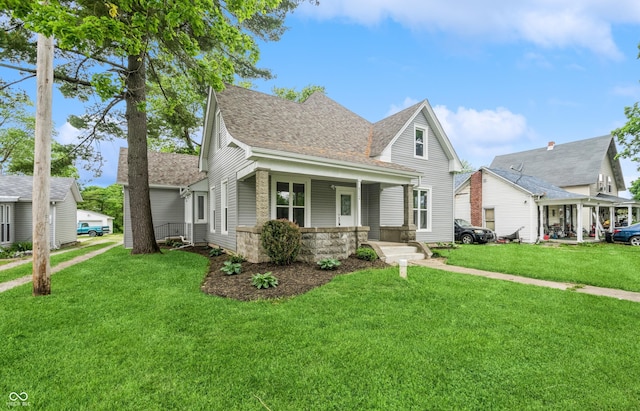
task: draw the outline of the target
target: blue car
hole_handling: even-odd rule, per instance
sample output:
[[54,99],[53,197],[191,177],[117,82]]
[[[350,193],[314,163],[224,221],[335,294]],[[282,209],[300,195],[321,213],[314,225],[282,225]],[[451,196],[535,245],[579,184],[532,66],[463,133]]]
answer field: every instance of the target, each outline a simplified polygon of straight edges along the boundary
[[640,223],[638,223],[633,225],[625,227],[620,227],[615,229],[612,236],[613,241],[618,242],[623,242],[628,243],[635,246],[640,246]]

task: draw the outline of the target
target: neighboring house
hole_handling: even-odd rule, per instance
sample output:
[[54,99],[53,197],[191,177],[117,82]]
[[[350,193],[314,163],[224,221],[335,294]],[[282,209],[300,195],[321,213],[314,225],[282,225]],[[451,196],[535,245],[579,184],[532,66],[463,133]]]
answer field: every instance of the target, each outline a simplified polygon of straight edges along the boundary
[[91,226],[109,227],[109,233],[113,233],[113,222],[114,218],[94,211],[84,210],[77,209],[77,223],[87,223]]
[[[610,135],[569,143],[556,145],[552,142],[545,148],[498,156],[493,161],[490,167],[484,167],[475,173],[459,177],[456,186],[456,218],[469,219],[472,223],[494,229],[499,236],[512,234],[521,227],[520,235],[524,241],[534,242],[547,237],[556,238],[572,238],[581,242],[588,236],[598,237],[603,229],[603,222],[607,220],[617,222],[621,214],[634,217],[637,221],[640,203],[619,197],[617,191],[625,189],[621,168],[616,156],[615,142]],[[605,227],[612,231],[614,224]]]
[[[240,253],[252,262],[264,261],[266,257],[260,247],[261,226],[268,220],[282,218],[296,222],[301,227],[303,243],[300,259],[313,262],[325,257],[346,258],[361,244],[369,240],[412,242],[453,242],[453,174],[461,169],[460,161],[428,102],[423,101],[376,123],[371,123],[348,110],[321,93],[315,93],[302,104],[235,86],[227,86],[222,92],[209,92],[200,157],[195,164],[184,156],[172,158],[168,154],[150,153],[150,184],[152,188],[152,210],[157,239],[161,223],[181,223],[193,230],[184,229],[186,240],[207,243]],[[126,150],[122,149],[117,182],[125,186],[125,245],[131,247],[126,178]],[[192,174],[168,181],[158,177],[156,167],[166,168],[165,178],[178,171]],[[160,188],[167,192],[161,199],[157,198]]]
[[[0,246],[7,246],[15,242],[32,241],[32,200],[33,176],[0,175]],[[76,241],[76,217],[77,203],[83,201],[78,186],[73,178],[52,177],[50,181],[50,213],[49,217],[50,241],[51,248],[56,248]]]
[[[205,174],[198,171],[198,157],[192,155],[169,153],[148,152],[150,198],[154,228],[157,240],[163,240],[168,237],[187,238],[196,242],[205,242],[206,223],[200,223],[195,231],[193,223],[187,224],[187,210],[189,215],[193,214],[188,208],[187,202],[183,197],[187,192],[187,186],[205,178]],[[117,183],[123,185],[124,193],[124,214],[123,218],[124,246],[130,249],[133,245],[131,226],[130,195],[128,180],[127,149],[121,147],[119,157]],[[195,204],[200,204],[199,200],[195,200]],[[193,207],[194,201],[189,204]]]

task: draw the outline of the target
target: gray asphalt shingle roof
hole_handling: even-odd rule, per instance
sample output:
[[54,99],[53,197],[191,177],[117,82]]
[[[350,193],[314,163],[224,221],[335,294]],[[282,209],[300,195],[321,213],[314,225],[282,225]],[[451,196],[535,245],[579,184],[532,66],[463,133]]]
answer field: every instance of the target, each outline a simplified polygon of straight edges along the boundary
[[330,159],[405,171],[414,171],[413,169],[396,164],[384,162],[370,158],[384,148],[385,139],[391,140],[399,128],[390,136],[389,127],[378,127],[332,100],[322,93],[315,92],[304,103],[299,103],[236,86],[227,85],[225,89],[215,94],[226,127],[231,136],[238,141],[252,147],[275,150]]
[[[0,197],[18,197],[19,201],[32,201],[33,180],[33,176],[9,175],[0,175]],[[55,177],[51,177],[50,184],[50,201],[64,201],[72,188],[76,184],[74,178]],[[79,191],[75,194],[79,196]],[[81,197],[76,200],[81,200]]]
[[612,136],[608,135],[562,144],[556,144],[552,150],[548,150],[547,147],[509,154],[496,156],[490,166],[491,169],[496,168],[507,170],[513,167],[528,175],[538,177],[560,187],[564,187],[593,184],[597,182],[603,161],[608,155],[613,166],[617,187],[625,187],[619,162],[615,157],[617,152]]
[[534,195],[539,195],[546,199],[554,200],[557,199],[573,199],[588,198],[586,196],[569,192],[558,187],[540,178],[533,176],[523,174],[513,171],[496,168],[486,168],[491,172],[519,186]]
[[[149,184],[152,185],[178,187],[183,187],[206,178],[206,173],[199,172],[198,163],[198,156],[193,155],[170,153],[164,153],[148,151]],[[128,179],[127,148],[120,148],[117,177],[117,183],[125,185],[128,184]]]

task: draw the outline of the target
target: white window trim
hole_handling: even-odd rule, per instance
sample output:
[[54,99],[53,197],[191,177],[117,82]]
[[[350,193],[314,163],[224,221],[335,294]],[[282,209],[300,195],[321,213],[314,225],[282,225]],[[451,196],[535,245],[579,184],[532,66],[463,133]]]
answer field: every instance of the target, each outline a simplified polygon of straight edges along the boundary
[[[417,158],[424,159],[428,159],[428,130],[424,127],[414,125],[413,140],[414,157]],[[421,156],[416,154],[416,136],[417,130],[421,130],[423,134],[423,155]]]
[[[207,192],[196,192],[194,196],[195,201],[194,202],[194,223],[199,224],[207,223],[207,203],[208,205],[207,196]],[[201,219],[198,218],[199,210],[199,197],[203,197],[203,218]]]
[[225,235],[228,234],[229,230],[228,207],[228,180],[224,179],[221,183],[221,211],[221,233]]
[[[275,219],[277,215],[276,187],[278,182],[293,184],[291,183],[300,184],[304,184],[305,196],[305,218],[304,227],[311,227],[311,180],[309,179],[292,178],[291,176],[277,175],[272,175],[271,184],[271,218]],[[293,216],[291,203],[289,206],[290,209],[289,216],[290,221]]]
[[209,224],[210,232],[212,233],[216,233],[216,200],[215,196],[216,192],[216,188],[217,187],[213,186],[210,189],[210,200],[209,205],[210,203],[209,218]]
[[[413,222],[416,227],[417,232],[433,232],[432,223],[432,215],[433,207],[432,198],[433,190],[431,186],[421,186],[419,187],[414,187],[414,191],[425,191],[428,193],[427,200],[428,207],[427,210],[427,229],[421,229],[417,221]],[[417,215],[419,219],[420,213],[420,208],[419,207]],[[411,208],[412,214],[415,209],[412,203],[412,210]],[[420,204],[418,201],[418,208]]]

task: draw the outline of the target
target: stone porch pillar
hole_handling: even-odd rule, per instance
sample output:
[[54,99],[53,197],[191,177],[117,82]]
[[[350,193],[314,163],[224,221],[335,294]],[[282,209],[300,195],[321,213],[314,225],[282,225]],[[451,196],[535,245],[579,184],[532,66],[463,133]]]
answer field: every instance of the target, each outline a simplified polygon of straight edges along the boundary
[[413,216],[413,185],[409,184],[405,184],[407,185],[403,185],[404,208],[404,212],[403,227],[409,227],[414,225]]
[[266,222],[270,220],[269,199],[269,170],[259,169],[256,172],[256,226],[261,228]]

